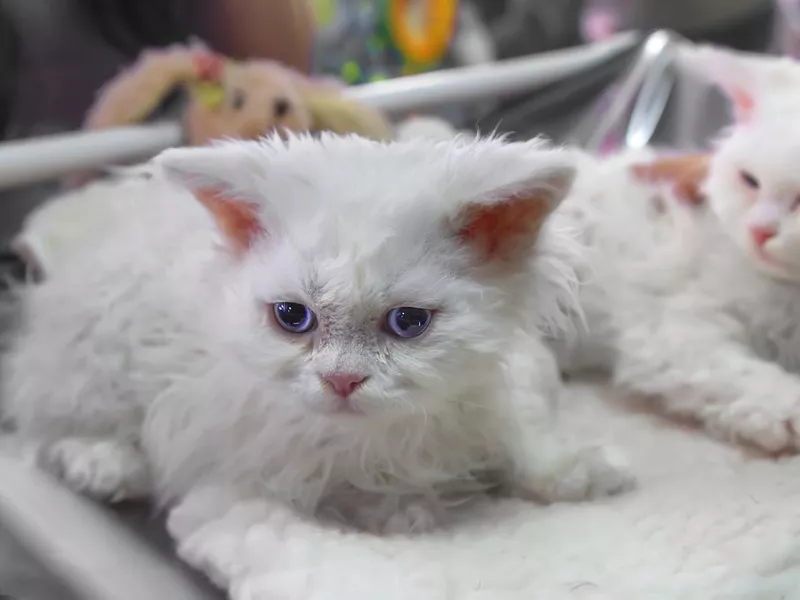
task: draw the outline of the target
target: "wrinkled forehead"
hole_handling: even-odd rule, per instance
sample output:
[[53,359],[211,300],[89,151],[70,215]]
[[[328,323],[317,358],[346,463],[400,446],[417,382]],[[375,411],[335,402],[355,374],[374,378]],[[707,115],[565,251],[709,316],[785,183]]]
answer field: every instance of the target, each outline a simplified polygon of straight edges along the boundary
[[432,300],[439,297],[435,284],[444,280],[447,272],[454,267],[448,261],[445,240],[431,232],[429,227],[421,225],[416,229],[396,231],[376,227],[371,231],[366,227],[352,223],[322,235],[311,247],[299,248],[309,262],[317,262],[316,281],[322,296],[329,299],[348,297],[367,303],[403,302],[428,298]]
[[[307,163],[302,171],[288,163],[269,183],[264,196],[278,198],[280,206],[277,214],[282,230],[274,238],[274,248],[264,250],[265,259],[275,262],[284,279],[284,287],[300,288],[321,298],[346,298],[366,304],[441,297],[445,291],[442,287],[451,275],[460,273],[470,262],[452,230],[445,207],[484,191],[478,184],[466,188],[462,177],[455,177],[450,165],[424,165],[412,153],[413,163],[403,169],[395,160],[378,160],[366,153],[347,159],[334,155],[324,164]],[[290,273],[283,265],[293,265]],[[281,256],[270,256],[276,249]]]
[[452,277],[458,266],[449,252],[446,240],[431,234],[425,227],[398,232],[371,224],[352,222],[336,224],[344,217],[327,215],[323,223],[309,223],[307,230],[291,232],[267,251],[256,264],[263,271],[258,284],[262,295],[294,296],[321,309],[338,310],[352,309],[367,313],[384,309],[388,306],[411,305],[435,308],[443,303],[452,284]]

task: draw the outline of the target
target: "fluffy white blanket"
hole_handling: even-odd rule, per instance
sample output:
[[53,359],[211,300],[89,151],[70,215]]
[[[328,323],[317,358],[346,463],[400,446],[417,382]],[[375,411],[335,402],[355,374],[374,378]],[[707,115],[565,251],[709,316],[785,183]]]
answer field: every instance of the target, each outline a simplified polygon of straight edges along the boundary
[[487,599],[698,600],[722,599],[772,600],[800,598],[800,459],[773,460],[755,456],[710,439],[698,430],[667,422],[634,407],[608,401],[609,392],[600,384],[573,384],[563,411],[564,425],[591,438],[601,438],[628,450],[640,479],[639,490],[617,498],[577,505],[540,506],[511,500],[486,505],[452,530],[412,539],[376,537],[332,531],[284,514],[252,526],[248,523],[245,535],[221,536],[221,525],[243,515],[232,515],[198,533],[183,551],[191,558],[194,546],[211,544],[219,550],[212,564],[205,565],[218,581],[231,584],[234,599],[358,600],[362,599],[469,600]]

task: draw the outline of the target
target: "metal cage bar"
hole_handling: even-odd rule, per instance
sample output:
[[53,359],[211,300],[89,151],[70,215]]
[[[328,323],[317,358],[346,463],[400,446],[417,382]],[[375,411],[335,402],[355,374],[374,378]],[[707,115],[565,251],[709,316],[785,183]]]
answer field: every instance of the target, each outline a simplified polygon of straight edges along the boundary
[[[434,72],[352,87],[345,90],[348,96],[389,113],[429,109],[452,103],[473,103],[483,100],[500,98],[532,90],[602,63],[634,47],[640,40],[639,34],[625,33],[602,43],[545,53],[528,57],[469,67]],[[183,140],[181,126],[173,121],[98,131],[61,134],[0,143],[0,190],[53,179],[78,170],[97,168],[129,161],[144,160],[169,147],[179,145]]]

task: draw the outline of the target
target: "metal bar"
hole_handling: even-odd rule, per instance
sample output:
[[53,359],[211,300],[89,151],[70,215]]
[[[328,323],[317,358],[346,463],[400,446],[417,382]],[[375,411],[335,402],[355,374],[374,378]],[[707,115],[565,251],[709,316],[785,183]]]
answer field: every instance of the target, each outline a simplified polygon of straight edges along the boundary
[[92,169],[129,161],[144,160],[163,150],[181,143],[183,134],[180,124],[171,122],[158,123],[88,132],[79,132],[45,136],[14,141],[0,144],[0,190],[54,179],[76,171]]
[[58,577],[83,600],[210,600],[211,596],[203,591],[178,569],[161,559],[120,525],[114,523],[110,515],[20,461],[0,457],[0,510],[4,527],[52,573]]
[[[589,112],[574,129],[569,141],[592,152],[599,151],[608,135],[622,126],[626,119],[632,116],[630,112],[645,83],[663,77],[667,66],[672,62],[676,46],[681,43],[680,38],[669,31],[656,31],[650,35],[642,46],[639,54],[627,72],[621,77],[610,105],[601,107],[599,115],[597,110]],[[650,120],[655,115],[646,115]],[[641,121],[632,125],[645,124]]]
[[[602,43],[539,54],[528,57],[469,67],[440,71],[351,87],[345,91],[348,96],[389,113],[427,109],[453,103],[470,103],[507,96],[532,90],[602,63],[634,47],[641,39],[637,33],[625,33]],[[170,122],[118,128],[103,131],[71,133],[0,143],[0,190],[57,178],[77,170],[92,169],[128,161],[144,160],[166,148],[181,144],[182,132],[179,124]]]
[[411,77],[404,77],[366,85],[353,87],[348,90],[348,96],[390,113],[433,108],[452,103],[471,103],[483,100],[501,98],[532,90],[605,62],[634,47],[642,39],[638,33],[624,33],[603,43],[581,46],[508,60],[455,69],[437,71]]

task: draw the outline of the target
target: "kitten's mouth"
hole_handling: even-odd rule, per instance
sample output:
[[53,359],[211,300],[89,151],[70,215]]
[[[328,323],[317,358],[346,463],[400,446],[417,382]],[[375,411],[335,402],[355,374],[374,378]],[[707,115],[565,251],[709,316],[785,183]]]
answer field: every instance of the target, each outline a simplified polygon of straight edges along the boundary
[[800,280],[798,274],[788,265],[767,251],[763,246],[759,247],[754,244],[753,251],[756,256],[758,265],[771,277],[783,280],[796,281]]
[[759,244],[750,238],[749,243],[753,252],[758,260],[769,266],[781,269],[785,269],[785,265],[767,249],[770,240],[767,240],[766,243]]
[[331,413],[335,415],[350,416],[360,416],[364,414],[363,412],[359,407],[355,406],[351,400],[336,398],[331,409]]
[[769,265],[783,268],[783,265],[772,255],[766,250],[764,246],[759,246],[754,243],[755,252],[758,258]]

